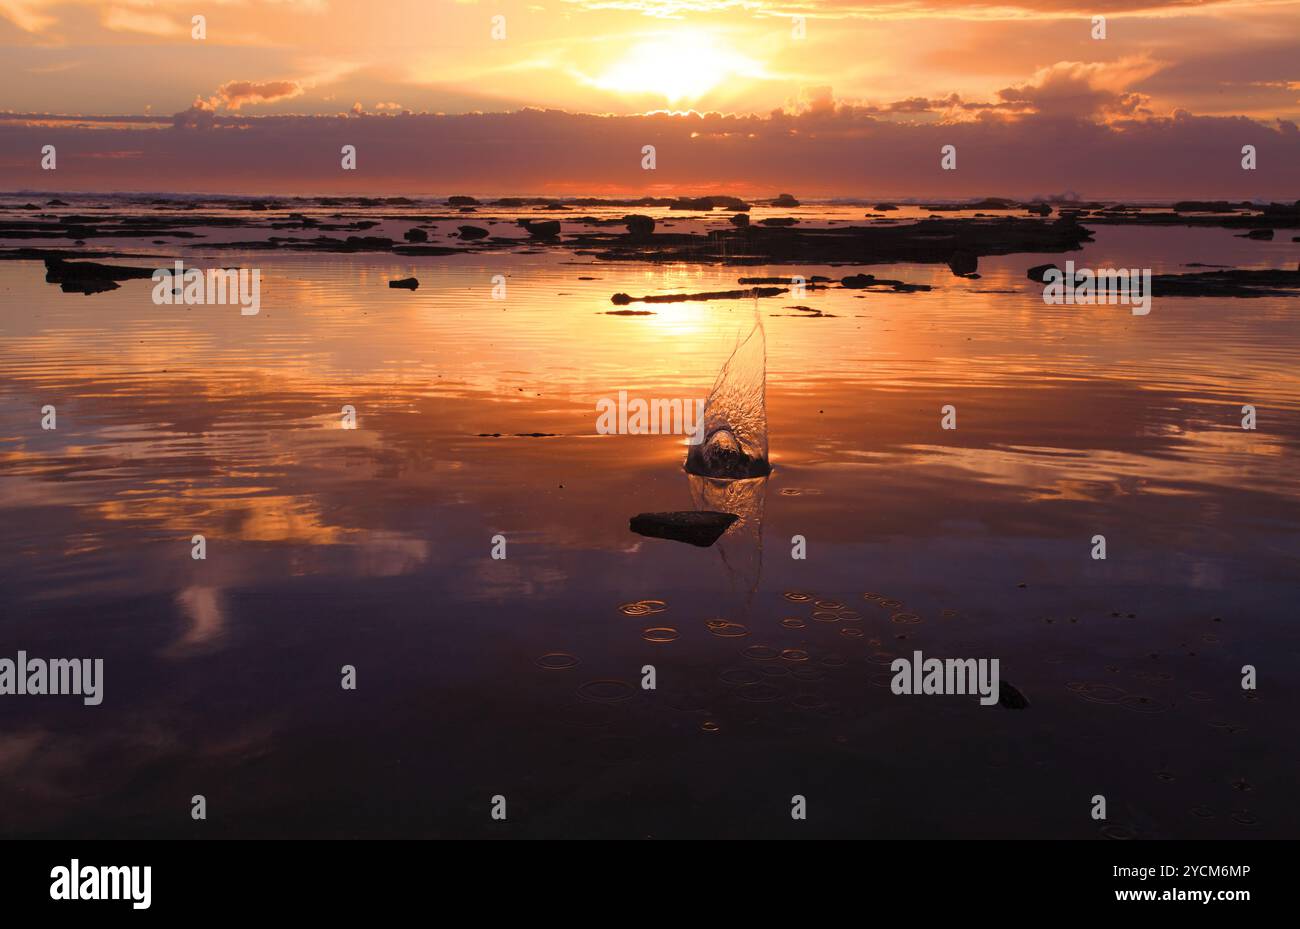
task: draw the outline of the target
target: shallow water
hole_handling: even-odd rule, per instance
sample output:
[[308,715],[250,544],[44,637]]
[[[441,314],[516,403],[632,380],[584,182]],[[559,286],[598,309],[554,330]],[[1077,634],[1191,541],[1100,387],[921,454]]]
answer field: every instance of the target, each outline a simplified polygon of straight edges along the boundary
[[[755,300],[648,305],[654,316],[610,316],[610,295],[734,289],[737,276],[848,274],[854,269],[668,266],[603,262],[557,249],[409,259],[377,254],[292,255],[91,241],[148,255],[262,268],[261,311],[247,318],[234,306],[154,306],[147,280],[89,297],[59,292],[36,262],[0,261],[1,655],[104,657],[105,702],[92,708],[69,696],[0,699],[0,833],[7,835],[865,836],[1260,837],[1296,834],[1294,686],[1300,667],[1294,585],[1300,563],[1300,330],[1295,299],[1156,298],[1149,317],[1118,307],[1047,307],[1023,270],[1048,261],[1175,270],[1187,262],[1290,268],[1295,245],[1235,239],[1229,230],[1102,227],[1082,254],[983,258],[978,281],[930,265],[870,266],[869,273],[936,286],[929,294],[824,290],[757,301],[766,329],[770,478],[721,486],[685,474],[683,437],[596,434],[599,397],[703,398],[753,312]],[[974,698],[893,696],[888,662],[918,649],[928,657],[995,657],[1030,708],[981,707]],[[711,550],[640,537],[627,530],[634,513],[703,506],[743,515]],[[1258,667],[1260,689],[1247,698],[1239,684],[1244,663]],[[791,795],[808,797],[808,822],[790,820]],[[190,821],[191,795],[207,797],[208,821]],[[490,820],[492,795],[507,796],[509,820]],[[1239,428],[1244,403],[1258,407],[1258,430]],[[57,407],[58,430],[39,429],[42,405]],[[1108,800],[1108,822],[1089,818],[1091,796]],[[207,560],[190,559],[192,534],[207,536]],[[417,275],[418,291],[389,290],[388,279]],[[340,666],[356,666],[358,689],[340,689]],[[939,428],[944,404],[957,407],[957,430]],[[1096,533],[1107,536],[1108,560],[1089,557]],[[357,429],[339,428],[342,405],[356,407]],[[807,538],[807,560],[791,559],[791,536]],[[644,665],[655,665],[657,690],[640,689]],[[494,535],[507,538],[508,558],[491,559]],[[507,276],[507,299],[491,298],[496,274]],[[796,303],[832,315],[800,319]],[[399,222],[365,233],[401,235]]]

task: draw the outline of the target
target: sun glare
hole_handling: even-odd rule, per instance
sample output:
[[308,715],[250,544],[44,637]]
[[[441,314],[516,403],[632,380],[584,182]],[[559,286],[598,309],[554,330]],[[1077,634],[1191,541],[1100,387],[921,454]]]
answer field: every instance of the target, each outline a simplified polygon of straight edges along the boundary
[[709,34],[696,31],[684,31],[641,41],[632,47],[593,82],[599,87],[622,94],[660,96],[670,103],[691,102],[704,96],[729,78],[739,76],[758,76],[761,69],[756,62],[721,45]]

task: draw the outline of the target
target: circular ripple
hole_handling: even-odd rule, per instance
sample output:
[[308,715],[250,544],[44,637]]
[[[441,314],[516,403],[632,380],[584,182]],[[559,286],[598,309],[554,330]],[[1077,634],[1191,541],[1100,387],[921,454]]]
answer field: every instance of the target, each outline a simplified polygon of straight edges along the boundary
[[758,669],[761,674],[771,677],[787,675],[791,672],[787,665],[779,664],[766,664],[760,665]]
[[780,652],[774,648],[763,645],[752,645],[745,648],[741,649],[740,654],[747,658],[758,661],[765,661],[772,660],[780,656]]
[[790,672],[790,676],[801,681],[810,682],[816,682],[824,679],[824,675],[818,669],[801,667],[795,669]]
[[623,681],[610,679],[589,681],[578,688],[577,693],[580,698],[598,703],[616,703],[630,699],[635,692],[632,686]]
[[650,627],[643,630],[642,636],[646,641],[657,644],[665,644],[675,641],[679,636],[678,632],[674,627],[661,626],[659,627]]
[[900,612],[892,614],[891,621],[897,624],[918,624],[922,621],[920,616],[914,613]]
[[827,705],[827,701],[819,695],[813,694],[800,694],[791,701],[794,706],[800,709],[812,710],[821,708]]
[[797,591],[788,591],[783,594],[785,599],[791,602],[808,602],[812,600],[811,595]]
[[751,669],[743,668],[725,669],[719,676],[719,680],[723,683],[730,686],[742,686],[755,683],[760,680],[760,675]]
[[710,721],[706,721],[701,724],[701,730],[705,732],[716,732],[720,731],[720,727],[716,722]]
[[866,592],[862,594],[862,599],[869,601],[878,601],[883,599],[883,595],[878,593],[870,592]]
[[818,610],[811,614],[812,619],[818,622],[832,623],[839,621],[839,613],[831,611]]
[[641,600],[624,604],[619,607],[620,611],[629,616],[642,616],[665,611],[667,607],[666,602],[659,600]]
[[844,604],[838,601],[830,599],[820,599],[815,601],[815,606],[822,610],[836,611],[844,609]]
[[749,702],[767,703],[779,701],[785,696],[785,691],[777,685],[765,682],[760,682],[740,687],[737,692],[740,698]]
[[891,664],[896,657],[896,655],[892,653],[884,651],[877,651],[868,656],[868,660],[874,663],[885,665]]
[[831,654],[822,658],[820,663],[823,668],[835,670],[845,668],[848,663],[847,659],[840,655],[836,654]]
[[1086,684],[1076,691],[1076,695],[1090,702],[1105,704],[1113,704],[1118,702],[1126,696],[1126,692],[1120,688],[1104,684]]
[[881,599],[878,604],[882,609],[894,610],[903,606],[903,602],[898,600],[888,599]]
[[808,660],[810,656],[807,651],[800,649],[792,648],[788,648],[781,651],[780,655],[784,660],[795,662],[803,662]]
[[839,611],[839,617],[841,621],[847,623],[860,622],[862,618],[860,613],[846,609]]
[[748,636],[749,632],[747,628],[743,625],[724,621],[719,624],[714,624],[718,621],[711,621],[708,625],[710,631],[714,636],[731,638]]
[[1119,700],[1118,705],[1135,712],[1153,714],[1166,712],[1169,708],[1167,704],[1144,695],[1134,694],[1129,694]]
[[551,652],[543,655],[536,659],[537,666],[545,670],[556,671],[569,670],[578,666],[580,660],[571,654],[560,652]]
[[860,628],[850,626],[842,628],[839,632],[842,636],[855,638],[864,636],[864,634]]
[[806,624],[803,620],[793,617],[789,617],[781,619],[781,623],[784,627],[797,629],[805,628]]

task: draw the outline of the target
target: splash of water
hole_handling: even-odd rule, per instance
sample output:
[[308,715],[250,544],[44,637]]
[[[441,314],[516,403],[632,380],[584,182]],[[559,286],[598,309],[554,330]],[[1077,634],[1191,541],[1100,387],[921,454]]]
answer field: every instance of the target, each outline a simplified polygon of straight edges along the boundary
[[767,421],[765,399],[766,358],[765,332],[756,300],[753,326],[746,337],[739,342],[719,373],[705,404],[702,441],[690,447],[684,468],[692,474],[721,479],[739,479],[765,476],[769,474]]

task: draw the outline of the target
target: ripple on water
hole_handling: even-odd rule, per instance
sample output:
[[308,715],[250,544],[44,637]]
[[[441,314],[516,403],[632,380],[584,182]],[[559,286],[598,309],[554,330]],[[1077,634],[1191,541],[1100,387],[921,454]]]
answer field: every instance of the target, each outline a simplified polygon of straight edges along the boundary
[[656,644],[666,644],[675,641],[679,635],[678,631],[674,627],[661,626],[645,628],[642,634],[644,640]]
[[729,686],[742,686],[758,682],[761,678],[757,672],[747,668],[733,668],[724,670],[718,677],[721,682]]
[[806,593],[798,591],[786,591],[783,595],[787,601],[800,603],[812,601],[812,596]]
[[1073,683],[1068,685],[1075,695],[1089,702],[1104,704],[1115,704],[1127,695],[1127,692],[1120,688],[1105,684],[1091,683],[1081,683],[1076,687]]
[[817,610],[812,612],[811,617],[814,621],[828,623],[838,622],[840,618],[839,614],[833,611]]
[[579,665],[579,659],[570,654],[562,652],[552,652],[543,655],[536,659],[536,665],[543,670],[554,671],[560,671],[569,670]]
[[1118,705],[1126,709],[1136,712],[1148,714],[1156,714],[1165,712],[1171,707],[1167,704],[1145,695],[1137,694],[1127,694],[1118,701]]
[[632,686],[623,681],[611,679],[600,679],[585,683],[578,688],[577,695],[581,698],[592,702],[605,704],[622,702],[631,698],[635,692]]
[[842,622],[851,623],[860,622],[862,618],[859,612],[847,609],[839,610],[839,618]]
[[863,600],[875,602],[879,601],[884,598],[882,594],[873,592],[865,592],[861,595]]
[[891,615],[891,622],[898,624],[919,624],[922,620],[918,614],[906,612],[898,612]]
[[790,673],[792,677],[801,681],[810,682],[816,682],[824,679],[822,672],[814,668],[806,667],[794,668]]
[[641,616],[663,612],[668,608],[666,602],[661,600],[640,600],[620,605],[619,610],[628,616]]
[[732,638],[748,636],[749,632],[747,628],[743,625],[723,620],[712,620],[705,623],[711,634],[720,637]]
[[739,651],[741,655],[752,660],[761,661],[767,661],[775,659],[780,656],[780,652],[776,649],[769,646],[756,644],[744,648]]
[[817,599],[814,604],[819,610],[836,611],[844,609],[844,604],[838,601],[831,599]]
[[760,665],[758,669],[761,674],[770,677],[786,675],[790,673],[789,667],[779,663],[775,664],[768,664]]
[[795,629],[806,628],[806,623],[802,620],[795,617],[787,617],[780,620],[782,626]]
[[809,710],[813,710],[825,707],[828,701],[820,695],[804,693],[798,695],[791,701],[794,706],[800,709]]
[[864,634],[860,628],[850,626],[839,629],[839,634],[845,637],[856,638],[861,638]]
[[720,726],[715,722],[710,720],[702,723],[700,727],[702,731],[710,733],[715,733],[720,731]]
[[776,702],[784,698],[786,691],[781,687],[765,681],[739,687],[737,693],[740,698],[749,702],[766,703]]
[[820,660],[820,665],[826,669],[837,670],[847,667],[848,663],[847,659],[840,655],[832,653],[825,656]]
[[780,654],[783,659],[793,662],[803,662],[809,660],[809,653],[805,650],[794,648],[787,648],[782,650]]

